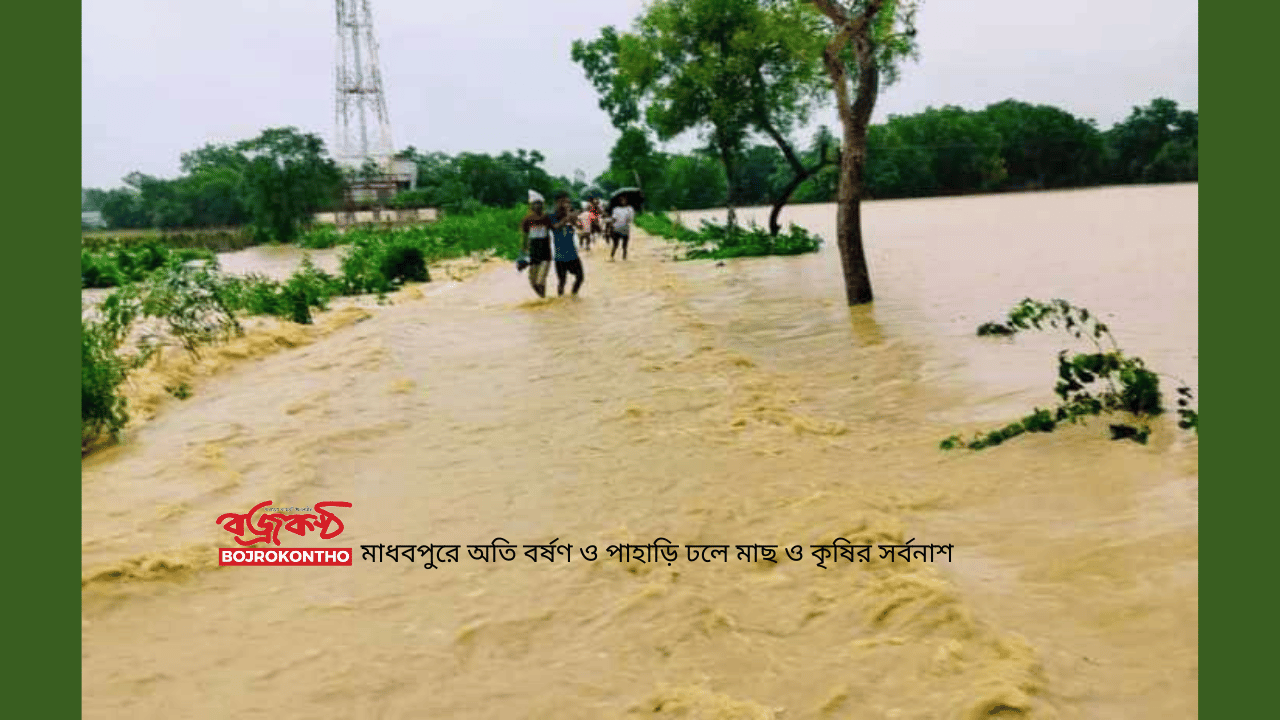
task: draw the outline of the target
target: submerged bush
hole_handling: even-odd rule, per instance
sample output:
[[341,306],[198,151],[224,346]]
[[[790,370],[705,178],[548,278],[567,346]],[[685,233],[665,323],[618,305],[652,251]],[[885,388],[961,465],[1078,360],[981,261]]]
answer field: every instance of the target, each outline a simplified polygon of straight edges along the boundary
[[[224,280],[211,268],[176,265],[156,272],[143,282],[129,283],[107,297],[101,307],[105,319],[104,326],[122,340],[138,320],[151,318],[163,321],[167,332],[191,354],[198,355],[199,346],[221,340],[243,331],[227,301]],[[144,337],[144,342],[152,342],[158,339],[154,333]]]
[[[942,449],[966,448],[976,450],[998,445],[1025,432],[1051,432],[1061,423],[1080,423],[1087,417],[1111,413],[1129,413],[1135,420],[1110,424],[1111,440],[1128,439],[1145,445],[1151,433],[1150,420],[1164,412],[1158,374],[1147,368],[1141,358],[1126,355],[1118,346],[1106,325],[1087,309],[1075,307],[1063,299],[1044,302],[1026,299],[1010,311],[1005,323],[989,322],[978,327],[978,336],[1011,336],[1021,331],[1061,329],[1076,339],[1092,342],[1094,352],[1074,353],[1063,350],[1058,354],[1058,378],[1054,393],[1062,400],[1057,407],[1050,409],[1035,408],[1032,414],[1001,429],[979,434],[967,441],[955,434],[939,443]],[[1183,383],[1177,389],[1178,427],[1198,432],[1198,411],[1193,407],[1194,393]]]
[[822,242],[821,238],[792,223],[787,232],[773,236],[766,230],[755,225],[745,228],[739,226],[727,227],[704,221],[697,240],[692,242],[686,240],[691,246],[686,253],[684,259],[720,259],[777,255],[795,255],[819,251]]
[[197,260],[216,266],[216,256],[211,250],[196,248],[170,248],[153,239],[130,247],[117,246],[98,251],[82,249],[82,288],[103,288],[144,281],[153,274],[164,268],[174,268]]
[[219,291],[225,305],[233,312],[244,312],[251,315],[266,315],[278,317],[302,324],[311,324],[311,309],[326,310],[332,297],[342,294],[343,286],[342,280],[318,269],[308,256],[304,256],[301,268],[286,281],[282,282],[260,275],[220,278]]
[[720,259],[777,255],[786,256],[818,251],[823,243],[820,237],[795,224],[790,225],[787,232],[772,236],[767,230],[754,225],[745,228],[738,226],[731,228],[704,220],[699,231],[691,230],[675,222],[662,213],[646,213],[636,218],[635,224],[648,233],[684,244],[686,249],[682,259]]
[[126,403],[119,390],[130,368],[128,363],[117,354],[120,338],[101,323],[82,320],[82,447],[104,434],[115,436],[129,420]]

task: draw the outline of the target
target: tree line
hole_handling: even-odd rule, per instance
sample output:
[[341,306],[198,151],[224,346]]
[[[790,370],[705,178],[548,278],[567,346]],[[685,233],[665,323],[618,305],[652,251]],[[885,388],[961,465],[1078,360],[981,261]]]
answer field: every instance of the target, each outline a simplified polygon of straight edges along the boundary
[[181,155],[182,176],[168,180],[136,172],[123,178],[124,187],[106,190],[93,188],[82,189],[82,210],[99,211],[109,228],[181,228],[251,226],[257,242],[291,242],[316,209],[331,206],[340,194],[346,176],[327,155],[322,139],[313,134],[305,134],[292,127],[267,129],[254,138],[230,145],[211,144]]
[[[1158,98],[1106,131],[1057,107],[1007,100],[975,112],[949,106],[892,118],[867,128],[866,196],[882,199],[1014,190],[1080,187],[1111,184],[1197,181],[1198,113],[1179,109],[1174,101]],[[270,205],[273,182],[284,189],[285,163],[274,158],[294,154],[291,178],[305,186],[276,195],[282,200],[294,197],[298,223],[311,213],[335,208],[343,177],[325,155],[321,139],[289,129],[275,129],[237,145],[209,145],[181,156],[182,177],[166,180],[134,172],[124,179],[125,188],[83,190],[82,209],[100,211],[109,228],[231,227],[254,223],[254,209]],[[418,164],[417,190],[399,193],[390,204],[402,207],[434,207],[464,215],[482,207],[509,207],[522,201],[531,188],[549,197],[561,189],[580,196],[595,190],[603,194],[640,183],[652,207],[660,209],[703,209],[724,205],[729,184],[723,163],[711,152],[661,153],[647,130],[634,126],[624,129],[611,151],[609,168],[592,182],[548,174],[542,152],[522,150],[498,154],[422,152],[411,146],[396,156]],[[790,163],[778,146],[756,143],[741,148],[731,164],[735,177],[730,203],[737,206],[770,205],[794,180]],[[819,168],[790,191],[791,202],[833,202],[837,193],[839,144],[827,127],[820,127],[809,147],[796,152],[802,165]],[[264,155],[264,159],[255,165],[249,155]]]
[[[1064,110],[1010,99],[974,112],[950,105],[892,118],[868,128],[864,195],[871,200],[1019,190],[1072,188],[1098,185],[1197,181],[1197,157],[1198,114],[1178,108],[1174,100],[1156,99],[1107,131],[1099,130],[1094,121],[1079,118]],[[710,151],[683,155],[659,152],[645,130],[633,127],[623,131],[611,154],[610,168],[595,183],[606,189],[633,184],[638,174],[654,208],[701,209],[725,205],[729,184],[724,166]],[[738,150],[731,165],[735,177],[728,203],[735,206],[769,206],[793,182],[792,167],[778,146],[755,143]],[[792,190],[789,201],[800,203],[834,202],[836,198],[840,146],[827,127],[820,127],[809,147],[796,152],[804,166],[821,166]]]

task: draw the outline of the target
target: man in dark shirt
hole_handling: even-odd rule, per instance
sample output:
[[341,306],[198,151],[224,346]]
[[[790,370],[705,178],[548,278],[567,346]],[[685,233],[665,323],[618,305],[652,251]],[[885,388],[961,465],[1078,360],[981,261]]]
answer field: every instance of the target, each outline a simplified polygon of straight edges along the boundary
[[552,258],[550,236],[551,217],[543,213],[543,197],[539,194],[530,190],[530,211],[523,219],[520,226],[522,237],[522,253],[527,258],[530,284],[539,297],[546,297],[546,282]]
[[584,269],[575,247],[574,235],[577,216],[571,209],[568,194],[562,191],[555,195],[555,212],[552,217],[553,251],[556,272],[558,279],[558,294],[563,296],[568,273],[576,277],[571,293],[576,296],[584,281]]

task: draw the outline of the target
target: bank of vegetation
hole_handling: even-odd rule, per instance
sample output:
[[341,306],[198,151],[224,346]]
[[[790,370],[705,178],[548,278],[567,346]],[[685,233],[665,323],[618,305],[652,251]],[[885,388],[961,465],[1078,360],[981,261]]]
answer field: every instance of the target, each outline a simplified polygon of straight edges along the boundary
[[[430,264],[480,253],[514,259],[519,251],[518,224],[524,208],[485,209],[470,215],[450,217],[431,225],[397,229],[355,230],[339,235],[323,228],[299,236],[299,243],[310,248],[344,244],[338,273],[330,274],[316,267],[308,257],[289,279],[278,280],[258,275],[239,276],[220,273],[215,255],[207,250],[171,249],[157,243],[96,251],[82,250],[82,284],[86,287],[113,287],[93,317],[82,318],[82,446],[87,447],[103,436],[114,436],[127,424],[130,414],[121,388],[129,374],[144,366],[163,344],[175,344],[196,356],[205,345],[221,342],[243,332],[240,320],[247,316],[272,316],[300,324],[312,323],[314,311],[326,309],[335,297],[390,293],[407,283],[430,282]],[[143,323],[149,330],[138,338]],[[173,393],[185,397],[189,388]]]

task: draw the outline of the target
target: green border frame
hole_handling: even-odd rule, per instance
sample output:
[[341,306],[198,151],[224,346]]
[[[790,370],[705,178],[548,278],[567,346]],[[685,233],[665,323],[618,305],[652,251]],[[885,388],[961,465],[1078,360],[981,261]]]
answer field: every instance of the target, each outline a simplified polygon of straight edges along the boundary
[[[80,507],[79,462],[73,454],[78,431],[69,379],[73,376],[78,290],[72,288],[79,226],[74,226],[80,117],[80,4],[70,2],[16,5],[10,12],[13,26],[25,29],[3,46],[8,67],[40,70],[12,74],[14,109],[5,118],[11,146],[6,305],[18,310],[9,316],[9,351],[5,356],[11,411],[9,485],[17,494],[8,511],[19,527],[12,537],[26,543],[9,572],[13,583],[8,613],[9,644],[20,675],[8,678],[26,691],[6,701],[7,715],[35,717],[78,717],[81,713],[80,631]],[[1207,400],[1209,492],[1201,495],[1202,535],[1222,551],[1201,566],[1201,651],[1210,661],[1201,674],[1199,701],[1211,717],[1248,716],[1272,685],[1270,651],[1261,623],[1274,613],[1272,596],[1251,580],[1269,575],[1267,527],[1276,521],[1266,513],[1275,495],[1264,451],[1274,443],[1261,406],[1243,402],[1272,368],[1268,355],[1240,345],[1255,334],[1271,302],[1276,254],[1274,225],[1252,216],[1273,204],[1275,148],[1269,141],[1274,118],[1263,108],[1275,41],[1268,36],[1280,11],[1272,4],[1257,3],[1240,12],[1205,13],[1200,30],[1201,56],[1212,80],[1201,88],[1201,140],[1208,149],[1202,173],[1210,179],[1200,196],[1202,237],[1214,248],[1233,249],[1201,256],[1204,328],[1201,396]],[[1261,554],[1225,552],[1228,542],[1244,549],[1254,541]]]
[[80,229],[75,223],[79,195],[80,105],[80,5],[67,0],[10,6],[10,28],[22,28],[3,45],[4,65],[12,69],[4,136],[8,141],[5,253],[4,307],[12,309],[7,318],[4,376],[8,378],[8,411],[7,515],[18,523],[12,535],[15,566],[6,569],[9,580],[5,622],[11,663],[7,685],[22,689],[5,700],[7,717],[81,717],[80,640],[81,500],[72,379],[78,369],[74,352],[79,304],[74,275]]
[[[1207,454],[1202,454],[1200,494],[1200,557],[1217,548],[1199,567],[1200,717],[1262,717],[1273,705],[1275,659],[1265,626],[1274,622],[1275,597],[1267,588],[1271,574],[1269,528],[1275,525],[1276,486],[1266,452],[1276,446],[1265,398],[1258,396],[1274,366],[1273,357],[1255,344],[1269,325],[1266,313],[1275,306],[1277,255],[1275,221],[1267,222],[1260,215],[1275,208],[1276,169],[1280,163],[1273,140],[1274,118],[1266,108],[1273,104],[1266,79],[1274,65],[1275,29],[1280,10],[1272,3],[1251,3],[1241,8],[1201,4],[1199,41],[1201,78],[1200,106],[1201,179],[1209,178],[1200,192],[1200,409],[1208,413]],[[1232,551],[1232,547],[1262,547],[1258,556]]]

